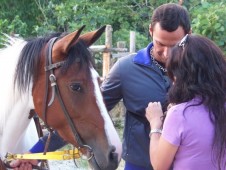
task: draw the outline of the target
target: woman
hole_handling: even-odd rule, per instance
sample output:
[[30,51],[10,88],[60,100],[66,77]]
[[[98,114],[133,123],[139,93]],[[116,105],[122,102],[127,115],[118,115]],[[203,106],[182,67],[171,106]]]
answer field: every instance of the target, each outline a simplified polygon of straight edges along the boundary
[[226,61],[222,52],[210,39],[196,35],[186,35],[176,46],[172,48],[171,54],[167,62],[167,68],[168,74],[173,83],[169,91],[168,97],[169,103],[175,103],[168,111],[162,129],[162,119],[163,113],[159,102],[150,103],[146,109],[146,116],[151,126],[150,139],[150,158],[154,169],[169,169],[171,165],[174,170],[215,169],[225,169],[226,159],[226,84]]

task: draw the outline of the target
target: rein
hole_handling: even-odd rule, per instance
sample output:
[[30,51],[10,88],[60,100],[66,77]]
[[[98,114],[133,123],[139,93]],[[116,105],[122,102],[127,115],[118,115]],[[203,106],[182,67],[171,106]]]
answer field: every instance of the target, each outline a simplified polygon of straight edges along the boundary
[[42,153],[33,153],[17,154],[7,153],[5,157],[6,159],[3,161],[1,166],[1,158],[0,161],[0,170],[7,170],[6,168],[10,169],[14,169],[11,167],[9,162],[15,160],[19,159],[20,160],[26,159],[27,160],[40,160],[41,162],[41,166],[36,165],[32,165],[32,169],[43,170],[47,170],[49,169],[47,163],[43,164],[42,162],[48,160],[65,160],[76,159],[83,158],[81,159],[87,160],[78,149],[74,148],[73,150],[67,150],[51,152],[47,152],[45,155]]
[[40,160],[66,160],[82,158],[81,153],[78,149],[74,149],[72,150],[57,151],[53,152],[47,152],[46,155],[43,155],[43,153],[33,153],[17,154],[7,153],[7,155],[6,156],[8,161],[11,161],[17,159],[27,159],[31,160],[35,159]]

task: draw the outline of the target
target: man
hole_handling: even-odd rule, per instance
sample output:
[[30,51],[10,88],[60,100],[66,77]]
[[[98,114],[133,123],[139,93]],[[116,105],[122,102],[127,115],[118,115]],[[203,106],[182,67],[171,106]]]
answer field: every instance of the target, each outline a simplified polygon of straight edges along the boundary
[[[111,110],[122,98],[126,109],[125,120],[125,125],[123,137],[123,152],[122,156],[125,161],[125,170],[151,170],[152,168],[149,156],[149,145],[150,141],[149,136],[150,126],[145,116],[145,109],[148,105],[149,102],[160,101],[163,106],[167,103],[166,98],[167,92],[170,86],[170,82],[166,74],[165,64],[168,57],[169,50],[187,34],[191,31],[189,15],[187,11],[182,7],[176,4],[170,4],[165,4],[159,7],[154,11],[149,29],[150,34],[153,38],[153,42],[149,44],[146,48],[142,49],[135,54],[124,57],[118,60],[112,68],[109,74],[102,84],[102,90],[107,109]],[[14,166],[18,165],[18,162],[14,162]]]
[[149,123],[145,117],[145,109],[149,102],[160,101],[164,107],[166,104],[166,96],[170,83],[170,82],[166,74],[165,64],[169,53],[170,48],[178,42],[187,34],[191,32],[189,16],[186,10],[182,7],[176,4],[164,4],[154,11],[149,29],[150,34],[153,38],[153,42],[149,44],[146,48],[142,49],[135,54],[119,59],[112,68],[108,76],[104,81],[102,85],[102,90],[108,111],[111,110],[122,98],[126,109],[125,120],[125,125],[123,137],[123,152],[122,157],[125,161],[125,170],[148,170],[152,169],[149,156],[149,145],[150,141],[149,137],[150,127]]

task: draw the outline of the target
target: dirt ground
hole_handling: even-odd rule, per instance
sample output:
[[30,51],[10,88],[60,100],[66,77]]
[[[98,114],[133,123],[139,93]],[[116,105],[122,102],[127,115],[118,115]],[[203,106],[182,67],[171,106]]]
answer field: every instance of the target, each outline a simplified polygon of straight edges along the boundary
[[85,166],[86,167],[81,167],[78,163],[78,167],[76,167],[73,160],[67,160],[63,161],[49,161],[49,166],[50,170],[76,170],[74,169],[79,170],[89,170],[89,168]]
[[[82,161],[77,161],[77,163],[78,167],[76,167],[73,160],[67,160],[63,161],[49,161],[49,166],[50,170],[91,170],[88,166],[88,164],[86,162]],[[118,168],[116,169],[119,170],[123,170],[124,168],[124,161],[122,160]]]

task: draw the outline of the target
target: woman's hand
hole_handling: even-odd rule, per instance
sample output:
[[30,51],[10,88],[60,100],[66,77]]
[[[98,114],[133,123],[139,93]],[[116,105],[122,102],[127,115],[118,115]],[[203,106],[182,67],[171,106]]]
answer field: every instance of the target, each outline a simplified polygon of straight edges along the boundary
[[162,106],[161,108],[161,103],[159,102],[151,102],[148,105],[147,109],[146,107],[146,117],[148,120],[150,124],[152,130],[153,129],[161,129],[162,125],[162,121],[161,118],[163,115]]

